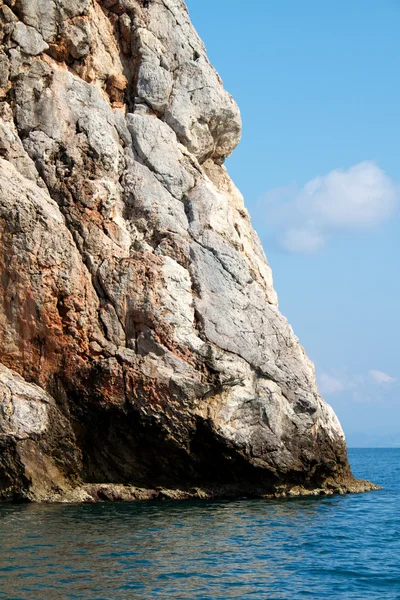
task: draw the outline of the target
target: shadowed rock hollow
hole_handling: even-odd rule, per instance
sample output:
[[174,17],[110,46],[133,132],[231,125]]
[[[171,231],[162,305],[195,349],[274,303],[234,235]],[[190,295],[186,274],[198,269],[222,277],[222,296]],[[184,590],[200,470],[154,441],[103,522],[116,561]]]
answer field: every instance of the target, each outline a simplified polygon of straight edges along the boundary
[[312,365],[284,317],[279,313],[271,272],[238,191],[222,163],[240,141],[241,125],[239,110],[206,57],[204,46],[191,25],[184,0],[0,0],[0,340],[0,498],[4,500],[81,500],[286,494],[361,491],[369,484],[354,481],[349,468],[344,435],[335,414],[318,394]]

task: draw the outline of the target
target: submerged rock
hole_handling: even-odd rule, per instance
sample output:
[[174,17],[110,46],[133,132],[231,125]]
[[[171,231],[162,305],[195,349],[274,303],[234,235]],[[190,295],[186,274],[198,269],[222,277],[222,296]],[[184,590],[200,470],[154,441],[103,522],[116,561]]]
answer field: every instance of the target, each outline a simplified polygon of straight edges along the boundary
[[192,26],[183,0],[9,0],[0,4],[2,49],[0,55],[0,361],[0,498],[4,500],[92,500],[166,497],[253,496],[360,491],[374,487],[366,482],[355,482],[350,471],[343,431],[333,411],[318,394],[312,365],[285,318],[279,313],[271,272],[239,193],[222,163],[239,142],[241,127],[239,110],[207,58],[204,46]]

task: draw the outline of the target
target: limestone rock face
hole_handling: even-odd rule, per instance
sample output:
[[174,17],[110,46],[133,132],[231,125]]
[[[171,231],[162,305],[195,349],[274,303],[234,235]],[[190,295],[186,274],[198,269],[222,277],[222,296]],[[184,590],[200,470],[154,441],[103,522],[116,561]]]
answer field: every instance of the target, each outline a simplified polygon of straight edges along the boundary
[[70,488],[75,480],[75,474],[81,466],[81,456],[70,424],[57,406],[55,400],[39,387],[26,381],[16,373],[0,364],[0,497],[4,500],[19,500],[23,499],[44,500],[64,495],[66,490]]
[[168,495],[274,494],[350,490],[355,485],[348,465],[344,435],[335,414],[318,394],[313,367],[285,318],[279,313],[271,272],[239,193],[222,163],[239,142],[241,127],[239,110],[207,58],[203,44],[190,23],[184,0],[0,0],[0,342],[0,498],[33,500],[149,497],[150,490],[169,490]]

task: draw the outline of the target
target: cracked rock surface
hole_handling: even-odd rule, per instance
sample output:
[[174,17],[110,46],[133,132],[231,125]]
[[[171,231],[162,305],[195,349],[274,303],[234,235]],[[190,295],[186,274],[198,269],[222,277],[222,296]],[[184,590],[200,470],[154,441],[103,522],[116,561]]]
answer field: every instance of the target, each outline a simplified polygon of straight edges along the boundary
[[184,0],[0,0],[0,474],[0,500],[105,500],[159,497],[195,497],[347,492],[369,488],[369,483],[355,482],[349,469],[344,435],[335,414],[318,394],[312,365],[285,318],[279,313],[271,272],[239,192],[222,164],[238,143],[242,129],[239,110],[206,57],[205,48],[191,24]]

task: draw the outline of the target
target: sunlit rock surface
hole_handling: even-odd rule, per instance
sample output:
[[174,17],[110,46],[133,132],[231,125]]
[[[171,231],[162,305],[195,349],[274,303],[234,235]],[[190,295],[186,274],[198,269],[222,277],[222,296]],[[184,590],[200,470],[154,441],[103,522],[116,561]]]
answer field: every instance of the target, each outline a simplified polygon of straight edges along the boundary
[[0,3],[2,45],[0,53],[0,361],[0,499],[93,500],[162,497],[192,497],[344,492],[365,490],[369,484],[354,481],[349,469],[343,432],[334,413],[318,394],[313,367],[285,318],[279,313],[271,272],[239,193],[222,163],[239,142],[241,130],[240,112],[210,63],[181,0],[8,0]]

